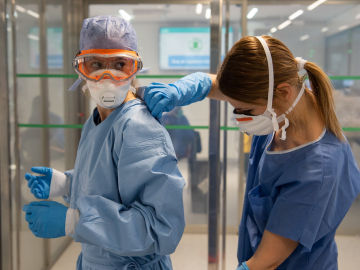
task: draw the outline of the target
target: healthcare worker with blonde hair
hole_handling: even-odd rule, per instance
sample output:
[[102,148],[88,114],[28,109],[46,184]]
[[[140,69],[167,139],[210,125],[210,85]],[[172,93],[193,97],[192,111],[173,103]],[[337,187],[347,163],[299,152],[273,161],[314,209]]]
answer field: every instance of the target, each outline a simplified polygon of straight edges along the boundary
[[97,106],[83,127],[75,164],[74,170],[63,173],[51,168],[35,167],[31,170],[41,175],[25,174],[32,193],[39,199],[49,199],[62,195],[71,203],[69,207],[54,201],[35,201],[23,207],[29,227],[36,237],[53,238],[69,235],[83,246],[77,262],[77,270],[141,270],[172,269],[169,255],[176,249],[184,229],[184,213],[182,195],[184,181],[177,166],[177,160],[169,135],[163,126],[152,117],[145,104],[134,95],[131,83],[135,76],[142,66],[141,60],[137,52],[137,42],[135,32],[131,25],[120,17],[100,16],[85,19],[80,36],[80,51],[74,59],[74,68],[86,85]]
[[[337,257],[337,247],[334,239],[336,230],[360,191],[360,172],[347,141],[342,131],[334,110],[333,89],[329,79],[323,71],[314,63],[295,57],[281,41],[269,36],[256,37],[250,36],[239,39],[226,56],[216,76],[203,73],[191,74],[171,84],[152,83],[142,94],[149,108],[155,117],[160,117],[162,112],[171,110],[173,106],[183,106],[207,97],[227,101],[235,108],[233,116],[241,131],[254,135],[250,154],[247,183],[242,216],[239,232],[238,250],[239,270],[292,269],[290,270],[338,270]],[[310,78],[311,90],[305,87],[303,72]]]

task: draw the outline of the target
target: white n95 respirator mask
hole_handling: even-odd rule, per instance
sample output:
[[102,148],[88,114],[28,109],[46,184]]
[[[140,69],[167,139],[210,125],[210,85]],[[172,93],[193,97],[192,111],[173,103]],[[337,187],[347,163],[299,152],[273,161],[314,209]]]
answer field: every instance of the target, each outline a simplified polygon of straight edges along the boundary
[[125,81],[126,82],[117,83],[112,80],[108,79],[103,79],[96,82],[97,81],[86,80],[86,84],[91,96],[95,103],[104,108],[115,108],[121,105],[124,101],[127,95],[127,94],[131,87],[131,80]]
[[[274,125],[272,121],[272,117],[271,114],[266,111],[264,114],[260,115],[254,116],[239,114],[233,112],[232,120],[235,121],[236,125],[238,125],[240,131],[246,133],[250,135],[267,135],[273,132],[274,130]],[[279,118],[277,123],[281,122]]]
[[[273,101],[274,81],[274,75],[272,59],[270,51],[265,40],[259,36],[255,36],[259,40],[263,47],[265,52],[268,64],[269,76],[269,87],[268,94],[267,107],[264,113],[260,115],[255,116],[240,114],[235,113],[235,109],[232,117],[236,123],[239,127],[240,131],[244,132],[250,135],[266,135],[270,134],[275,131],[279,130],[279,123],[285,121],[284,125],[281,128],[282,132],[281,135],[281,139],[284,140],[286,139],[286,129],[289,125],[289,121],[286,115],[291,112],[298,102],[303,94],[305,90],[305,83],[303,83],[302,87],[298,95],[291,106],[283,115],[277,116],[277,115],[272,106]],[[300,59],[296,59],[297,62],[305,60]]]

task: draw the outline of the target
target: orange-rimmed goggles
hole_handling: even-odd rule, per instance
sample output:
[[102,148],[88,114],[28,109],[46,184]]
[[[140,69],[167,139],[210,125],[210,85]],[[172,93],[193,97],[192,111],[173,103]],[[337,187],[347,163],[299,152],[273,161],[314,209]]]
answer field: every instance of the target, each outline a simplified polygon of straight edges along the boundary
[[98,81],[104,79],[112,79],[115,81],[121,81],[129,78],[142,69],[142,61],[138,54],[134,51],[114,49],[91,49],[82,51],[74,58],[73,65],[76,72],[86,80]]

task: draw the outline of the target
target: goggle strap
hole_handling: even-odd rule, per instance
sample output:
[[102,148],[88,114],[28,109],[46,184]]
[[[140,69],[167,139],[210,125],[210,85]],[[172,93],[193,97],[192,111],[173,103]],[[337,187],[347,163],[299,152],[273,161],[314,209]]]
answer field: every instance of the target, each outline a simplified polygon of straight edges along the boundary
[[79,51],[81,52],[76,56],[82,56],[88,54],[96,54],[100,55],[105,54],[105,55],[112,54],[119,54],[124,53],[128,54],[132,56],[139,56],[137,52],[128,50],[114,49],[90,49],[88,50]]
[[68,89],[68,91],[75,91],[79,86],[83,80],[80,76]]

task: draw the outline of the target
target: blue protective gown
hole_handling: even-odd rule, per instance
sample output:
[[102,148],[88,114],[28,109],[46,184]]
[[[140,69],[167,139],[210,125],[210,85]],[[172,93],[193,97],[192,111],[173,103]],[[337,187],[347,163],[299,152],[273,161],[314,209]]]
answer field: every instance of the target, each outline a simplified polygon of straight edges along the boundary
[[360,191],[360,173],[348,143],[339,141],[332,133],[325,131],[318,140],[288,151],[274,152],[269,151],[269,146],[274,135],[262,136],[255,136],[253,140],[249,163],[249,167],[242,219],[239,230],[238,259],[240,263],[249,259],[255,252],[261,240],[264,230],[268,231],[299,242],[298,247],[277,269],[306,270],[337,270],[337,248],[334,238],[336,230],[348,210]]
[[182,196],[184,180],[178,169],[174,150],[169,135],[162,125],[152,117],[144,103],[137,99],[123,104],[115,110],[100,124],[97,108],[84,125],[78,149],[74,170],[66,173],[72,180],[70,195],[67,199],[71,202],[69,207],[80,210],[80,219],[72,236],[75,240],[82,243],[82,252],[78,259],[77,270],[83,270],[172,269],[171,262],[168,255],[174,251],[182,235],[185,223]]

